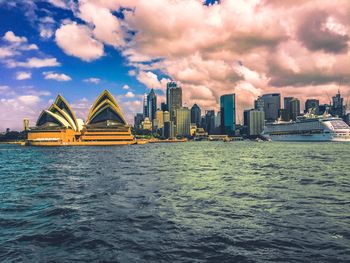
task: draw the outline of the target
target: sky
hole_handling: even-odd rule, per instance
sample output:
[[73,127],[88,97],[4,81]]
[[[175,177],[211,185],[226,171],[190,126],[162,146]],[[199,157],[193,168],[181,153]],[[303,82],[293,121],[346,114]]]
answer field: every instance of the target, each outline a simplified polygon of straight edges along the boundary
[[232,0],[211,1],[193,0],[24,0],[13,1],[0,0],[0,131],[10,128],[20,130],[23,118],[29,118],[33,127],[42,109],[48,108],[58,94],[63,95],[71,105],[79,118],[85,119],[90,106],[104,89],[108,89],[115,96],[130,124],[135,113],[142,112],[142,98],[152,87],[157,92],[159,104],[165,100],[166,83],[171,80],[178,81],[182,87],[184,105],[190,107],[196,102],[203,110],[219,109],[219,99],[222,94],[236,93],[238,120],[242,120],[241,114],[244,109],[251,108],[256,97],[263,94],[275,92],[299,98],[303,104],[307,98],[316,98],[325,104],[339,89],[346,101],[350,94],[350,0]]

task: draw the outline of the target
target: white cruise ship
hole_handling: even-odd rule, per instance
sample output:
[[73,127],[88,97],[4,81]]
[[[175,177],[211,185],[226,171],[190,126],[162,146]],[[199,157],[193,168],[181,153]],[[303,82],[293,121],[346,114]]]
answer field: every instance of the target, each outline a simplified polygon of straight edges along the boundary
[[298,117],[296,121],[286,122],[279,121],[272,123],[267,123],[265,126],[262,134],[266,139],[274,141],[343,141],[350,141],[350,128],[341,118],[333,117],[329,115],[325,115],[319,116],[310,114],[306,114],[306,115],[302,117]]

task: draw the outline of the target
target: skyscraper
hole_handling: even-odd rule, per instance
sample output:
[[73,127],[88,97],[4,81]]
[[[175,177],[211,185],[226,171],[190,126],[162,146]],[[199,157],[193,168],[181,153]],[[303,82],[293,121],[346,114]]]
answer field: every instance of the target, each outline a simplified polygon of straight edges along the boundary
[[254,102],[254,109],[261,111],[264,111],[264,100],[259,96]]
[[175,119],[176,109],[181,108],[182,106],[182,91],[181,87],[178,87],[176,82],[172,82],[174,81],[167,83],[167,89],[166,93],[167,99],[167,108],[170,114],[170,119],[173,120]]
[[156,113],[156,117],[155,122],[157,129],[162,129],[164,125],[164,112],[160,110],[157,110]]
[[190,134],[191,115],[191,113],[189,109],[185,107],[181,107],[181,108],[176,109],[176,131],[176,135],[181,136],[189,136]]
[[228,94],[220,97],[220,101],[221,121],[221,133],[227,135],[234,135],[235,131],[236,119],[235,98],[235,94]]
[[296,98],[292,97],[285,97],[284,100],[284,109],[286,110],[287,114],[287,120],[296,120],[296,117],[299,116],[300,112],[300,100]]
[[137,113],[134,118],[134,128],[139,129],[141,128],[141,125],[144,118],[142,113]]
[[279,113],[280,108],[281,110],[281,97],[279,93],[275,93],[271,94],[266,94],[262,96],[261,97],[261,98],[264,102],[264,106],[265,118],[268,122],[272,122],[278,119]]
[[205,130],[208,134],[213,134],[213,133],[215,129],[215,111],[213,110],[207,110],[205,113],[204,122],[202,126],[204,126]]
[[167,111],[167,106],[165,102],[162,102],[161,105],[161,110],[163,111]]
[[305,103],[305,108],[304,112],[306,113],[310,111],[312,109],[313,109],[315,114],[318,114],[319,104],[319,100],[315,99],[307,99]]
[[169,122],[170,120],[170,115],[168,111],[164,111],[163,114],[163,122]]
[[261,134],[263,130],[265,121],[265,115],[263,111],[255,110],[256,109],[252,109],[250,110],[245,110],[244,113],[244,124],[247,128],[248,134],[250,136],[257,136]]
[[151,89],[150,93],[147,96],[147,103],[148,117],[149,117],[151,122],[153,122],[154,119],[156,119],[157,103],[157,97],[154,91],[154,89]]
[[143,103],[143,118],[149,117],[148,105],[147,94],[144,94]]
[[330,112],[333,116],[344,117],[345,113],[345,106],[343,104],[343,97],[342,99],[341,95],[339,90],[338,93],[334,96],[332,98],[332,103],[331,107]]
[[191,123],[195,123],[198,128],[200,126],[201,118],[201,111],[200,107],[196,104],[194,104],[191,109]]
[[296,98],[293,98],[290,102],[289,111],[289,115],[290,119],[294,120],[295,121],[300,114],[300,100]]

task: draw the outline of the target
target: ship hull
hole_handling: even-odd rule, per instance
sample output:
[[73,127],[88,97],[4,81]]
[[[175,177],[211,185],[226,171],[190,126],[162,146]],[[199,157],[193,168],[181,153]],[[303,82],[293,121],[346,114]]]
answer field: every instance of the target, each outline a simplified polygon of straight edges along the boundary
[[311,135],[271,135],[263,136],[266,138],[272,141],[286,141],[305,142],[350,142],[350,136],[338,136],[330,134],[313,134]]

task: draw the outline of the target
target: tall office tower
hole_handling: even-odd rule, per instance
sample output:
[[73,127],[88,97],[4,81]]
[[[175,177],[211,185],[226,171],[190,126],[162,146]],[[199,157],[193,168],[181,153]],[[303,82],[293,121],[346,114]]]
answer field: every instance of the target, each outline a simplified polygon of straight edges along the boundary
[[162,102],[161,105],[161,110],[163,111],[167,111],[167,106],[165,102]]
[[264,101],[264,105],[265,119],[269,122],[273,122],[278,119],[279,113],[280,108],[281,110],[281,97],[279,93],[275,93],[271,94],[265,94],[260,98]]
[[163,122],[169,122],[170,120],[170,113],[168,111],[164,111],[163,114]]
[[221,113],[220,111],[216,114],[215,121],[215,129],[218,129],[219,130],[221,126]]
[[29,129],[29,119],[25,118],[24,120],[23,118],[23,129],[24,131],[28,131]]
[[163,128],[164,124],[164,112],[160,110],[157,110],[156,115],[155,124],[157,125],[154,125],[158,128],[156,129],[160,129]]
[[137,113],[134,118],[134,128],[139,129],[141,128],[141,125],[144,118],[142,113]]
[[315,99],[307,99],[305,103],[305,108],[304,112],[306,113],[310,111],[311,110],[312,110],[314,114],[318,114],[319,102],[319,100]]
[[205,113],[205,120],[203,124],[204,124],[206,132],[209,134],[213,134],[215,129],[215,111],[213,110],[207,110]]
[[338,93],[334,96],[332,98],[331,112],[330,112],[333,116],[337,116],[343,118],[345,114],[346,110],[344,105],[343,104],[343,99],[341,96],[340,91],[338,91]]
[[198,127],[200,126],[201,118],[201,111],[200,107],[196,104],[194,104],[191,109],[191,123],[197,124],[195,125]]
[[168,122],[164,122],[164,126],[162,136],[163,134],[163,137],[167,139],[171,139],[175,137],[175,127],[173,121],[166,121]]
[[290,117],[289,112],[285,109],[280,109],[279,112],[279,119],[283,121],[290,121]]
[[176,135],[179,136],[190,136],[190,132],[191,116],[191,112],[188,108],[184,107],[183,107],[176,109]]
[[235,133],[236,119],[235,98],[235,94],[228,94],[220,97],[220,101],[221,121],[221,134],[229,135],[233,136]]
[[287,118],[286,119],[282,118],[286,121],[293,120],[295,121],[298,115],[299,117],[300,113],[300,100],[296,98],[292,97],[285,97],[284,100],[284,108],[286,112],[287,116]]
[[143,103],[143,118],[149,117],[148,105],[147,94],[144,94]]
[[264,111],[264,100],[259,96],[254,102],[254,109],[262,111]]
[[247,128],[248,134],[250,136],[257,136],[261,134],[263,130],[265,121],[265,116],[264,112],[259,110],[253,109],[249,110],[245,110],[244,113],[244,124]]
[[148,116],[150,119],[152,123],[155,118],[156,118],[157,104],[157,97],[154,91],[154,89],[151,89],[150,93],[147,96],[147,100]]
[[295,121],[300,114],[300,100],[296,98],[294,98],[290,101],[289,106],[289,116],[291,120]]
[[291,119],[291,115],[290,102],[295,98],[293,97],[285,97],[284,100],[284,108],[286,111],[288,116],[287,120],[290,120]]
[[167,89],[166,93],[167,99],[167,108],[170,114],[170,119],[173,120],[175,119],[176,108],[177,109],[182,107],[182,88],[177,86],[177,83],[175,82],[170,82],[168,83],[167,84]]

